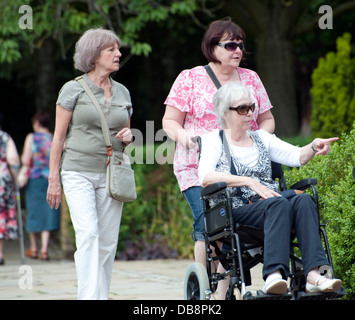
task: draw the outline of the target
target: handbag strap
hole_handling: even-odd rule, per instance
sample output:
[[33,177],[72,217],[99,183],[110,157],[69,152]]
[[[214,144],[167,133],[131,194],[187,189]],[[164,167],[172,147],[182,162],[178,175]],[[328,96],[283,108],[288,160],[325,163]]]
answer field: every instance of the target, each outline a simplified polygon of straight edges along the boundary
[[95,106],[98,112],[100,117],[101,127],[104,138],[105,144],[107,149],[108,161],[105,163],[108,164],[113,153],[112,150],[112,146],[109,129],[108,126],[107,121],[101,108],[97,100],[92,91],[87,84],[83,76],[80,76],[76,78],[76,79],[83,88]]
[[221,83],[220,83],[212,69],[209,65],[205,65],[204,67],[206,70],[211,79],[217,88],[218,90],[221,87]]

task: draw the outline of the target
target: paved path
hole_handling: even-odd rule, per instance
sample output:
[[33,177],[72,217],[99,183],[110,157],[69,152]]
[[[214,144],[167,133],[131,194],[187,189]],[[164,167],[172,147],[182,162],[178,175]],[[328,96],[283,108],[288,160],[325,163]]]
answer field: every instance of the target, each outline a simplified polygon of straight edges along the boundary
[[[26,265],[21,265],[19,242],[5,242],[5,265],[0,266],[0,300],[76,300],[76,274],[74,262],[69,260],[52,260],[48,262],[26,258]],[[110,293],[110,299],[115,300],[182,300],[184,295],[183,288],[186,269],[192,260],[149,260],[147,261],[115,261],[113,269]],[[256,266],[252,271],[253,286],[247,287],[247,290],[253,291],[261,288],[263,284],[261,277],[261,266]],[[32,274],[32,288],[29,286],[31,282],[30,274]]]

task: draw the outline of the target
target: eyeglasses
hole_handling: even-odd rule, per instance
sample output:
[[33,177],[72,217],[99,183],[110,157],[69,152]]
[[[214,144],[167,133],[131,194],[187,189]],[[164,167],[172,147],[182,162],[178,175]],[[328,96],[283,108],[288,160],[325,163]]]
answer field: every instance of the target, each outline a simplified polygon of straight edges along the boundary
[[236,107],[229,107],[229,111],[230,110],[236,111],[239,115],[247,115],[250,109],[252,113],[255,111],[255,103],[248,105],[240,105]]
[[219,43],[216,45],[224,48],[228,51],[234,51],[239,47],[242,52],[245,48],[244,43],[242,42],[238,43],[234,42],[228,42],[226,43]]

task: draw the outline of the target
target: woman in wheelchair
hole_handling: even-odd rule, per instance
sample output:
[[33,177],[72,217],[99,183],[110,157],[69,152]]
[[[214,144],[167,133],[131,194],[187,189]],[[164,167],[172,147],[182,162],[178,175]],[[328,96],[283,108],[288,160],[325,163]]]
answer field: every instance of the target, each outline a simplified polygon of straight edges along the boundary
[[[254,104],[246,87],[238,81],[222,86],[215,94],[213,100],[215,109],[219,123],[223,130],[216,130],[202,136],[202,145],[199,168],[200,183],[204,187],[216,182],[225,182],[230,189],[233,200],[233,219],[235,223],[257,227],[264,230],[264,249],[263,278],[265,282],[263,290],[266,294],[284,294],[287,290],[287,280],[289,273],[290,231],[293,226],[297,236],[304,266],[304,274],[306,278],[306,290],[311,293],[336,291],[342,286],[342,281],[338,279],[328,279],[320,274],[318,267],[329,264],[326,257],[318,231],[318,222],[316,205],[311,196],[307,194],[298,194],[289,190],[290,194],[282,196],[278,191],[277,183],[271,178],[271,161],[295,167],[307,164],[316,155],[327,155],[330,151],[330,143],[339,139],[337,138],[323,139],[317,138],[310,144],[300,148],[289,144],[263,130],[253,131],[248,131],[254,108]],[[227,289],[218,287],[219,293]]]

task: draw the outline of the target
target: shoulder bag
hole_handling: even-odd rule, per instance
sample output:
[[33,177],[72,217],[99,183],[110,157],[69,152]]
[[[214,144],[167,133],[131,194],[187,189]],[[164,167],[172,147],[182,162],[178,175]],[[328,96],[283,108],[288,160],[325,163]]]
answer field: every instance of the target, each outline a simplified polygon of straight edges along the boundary
[[110,134],[106,119],[98,102],[91,90],[82,76],[76,79],[84,89],[94,104],[99,114],[100,118],[101,126],[107,150],[106,173],[106,190],[108,195],[114,199],[123,202],[131,202],[137,198],[134,171],[131,166],[128,156],[123,152],[113,151]]

